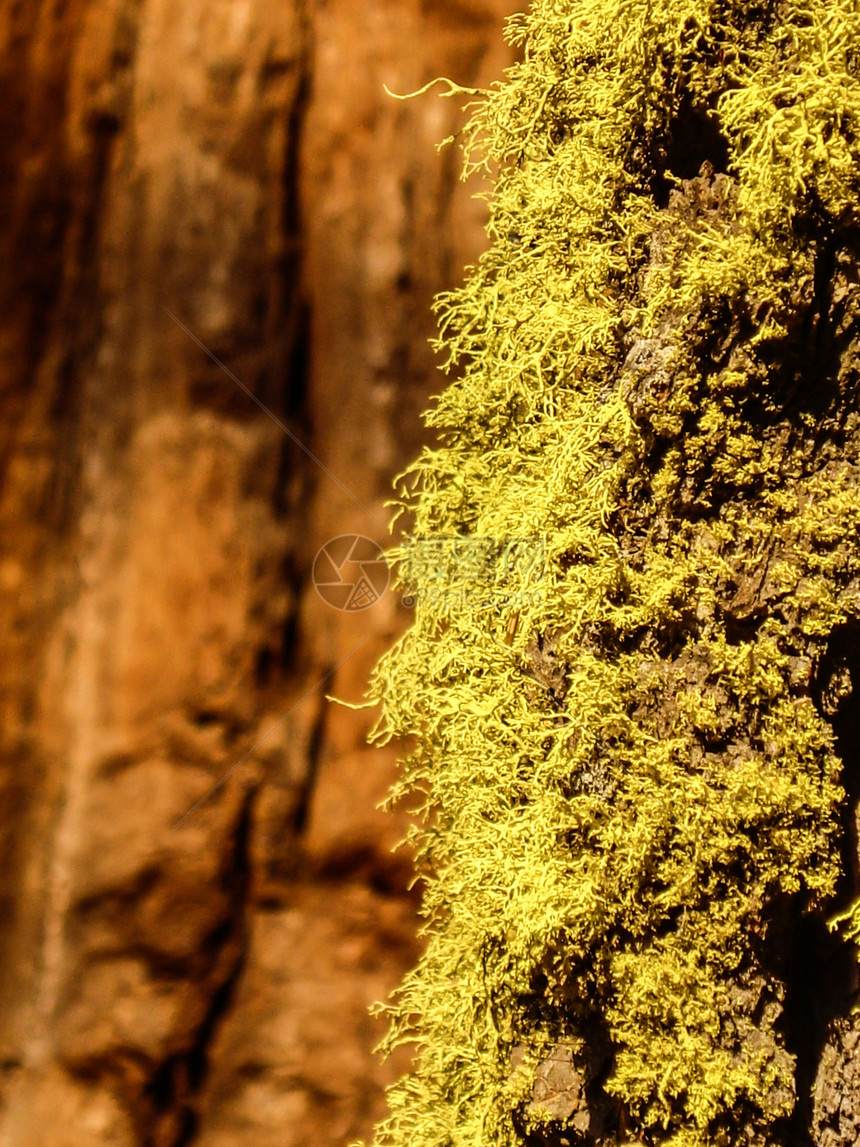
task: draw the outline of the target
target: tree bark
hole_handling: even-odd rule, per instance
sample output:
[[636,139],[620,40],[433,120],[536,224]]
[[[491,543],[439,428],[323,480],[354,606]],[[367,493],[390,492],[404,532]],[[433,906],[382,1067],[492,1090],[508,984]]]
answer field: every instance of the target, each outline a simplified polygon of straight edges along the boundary
[[717,3],[535,2],[511,30],[523,62],[480,102],[466,132],[471,162],[493,170],[489,251],[442,305],[442,341],[457,372],[427,418],[441,439],[406,471],[401,496],[415,517],[414,538],[403,550],[402,577],[417,600],[415,623],[374,674],[384,738],[411,738],[402,789],[420,794],[426,820],[415,836],[429,942],[392,1008],[391,1047],[413,1039],[420,1053],[390,1094],[391,1117],[378,1128],[377,1147],[437,1147],[454,1142],[555,1147],[849,1147],[858,1137],[858,851],[860,628],[860,302],[858,11],[854,5]]
[[362,614],[336,613],[317,596],[310,577],[315,552],[334,534],[362,533],[384,544],[389,477],[422,440],[415,416],[431,387],[430,298],[482,245],[483,210],[458,183],[456,163],[432,147],[453,129],[457,108],[437,101],[421,121],[382,89],[412,90],[443,71],[470,85],[498,77],[509,56],[498,36],[504,5],[496,0],[425,4],[404,0],[164,3],[159,0],[32,0],[0,11],[3,155],[0,160],[2,561],[0,775],[2,976],[0,980],[0,1141],[13,1147],[341,1144],[370,1127],[394,1070],[370,1058],[379,1031],[366,1012],[417,954],[407,863],[389,850],[404,828],[374,809],[392,779],[392,756],[366,751],[367,714],[331,708],[325,692],[359,700],[371,661],[409,617],[390,593]]

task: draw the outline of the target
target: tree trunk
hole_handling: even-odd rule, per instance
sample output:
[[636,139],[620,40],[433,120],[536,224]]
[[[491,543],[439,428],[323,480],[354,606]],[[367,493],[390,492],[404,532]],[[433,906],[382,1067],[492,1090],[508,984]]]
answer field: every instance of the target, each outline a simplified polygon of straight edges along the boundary
[[420,793],[427,818],[416,839],[429,943],[394,1007],[390,1044],[418,1042],[416,1065],[391,1092],[391,1116],[378,1130],[379,1147],[440,1147],[452,1143],[677,1147],[848,1147],[860,1138],[857,939],[860,637],[860,214],[860,18],[855,4],[646,3],[538,0],[511,32],[524,60],[480,105],[467,132],[470,161],[496,171],[489,230],[494,242],[465,285],[442,300],[442,342],[460,371],[427,417],[442,439],[409,468],[402,491],[416,524],[401,550],[401,577],[418,599],[414,627],[377,667],[373,694],[385,707],[379,738],[415,736],[402,789]]
[[3,152],[0,179],[2,401],[0,771],[2,977],[0,981],[0,1142],[16,1147],[340,1144],[370,1127],[396,1065],[381,1068],[370,1056],[379,1032],[366,1013],[418,952],[407,865],[389,850],[404,826],[374,809],[391,780],[392,756],[365,749],[366,714],[330,707],[325,692],[358,700],[372,660],[408,616],[390,593],[364,612],[336,612],[314,592],[313,555],[332,535],[358,533],[384,543],[390,476],[421,443],[415,416],[430,388],[431,296],[481,246],[483,212],[433,145],[453,129],[457,107],[437,103],[422,121],[382,89],[409,90],[446,71],[465,84],[489,83],[509,59],[500,42],[501,0],[426,5],[412,0],[142,2],[138,0],[31,0],[0,11]]

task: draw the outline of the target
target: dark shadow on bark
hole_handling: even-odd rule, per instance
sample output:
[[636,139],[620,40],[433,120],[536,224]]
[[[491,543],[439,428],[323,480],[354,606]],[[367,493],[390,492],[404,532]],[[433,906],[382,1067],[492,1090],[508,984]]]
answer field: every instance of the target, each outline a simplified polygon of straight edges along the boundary
[[812,1090],[833,1020],[847,1014],[856,995],[857,969],[853,947],[827,928],[826,918],[855,899],[860,889],[856,816],[860,789],[860,709],[857,704],[860,677],[860,623],[853,620],[835,630],[811,687],[816,707],[832,725],[836,740],[836,750],[843,762],[842,783],[847,793],[842,812],[842,876],[835,906],[829,906],[828,913],[818,912],[798,921],[787,935],[784,1032],[787,1049],[796,1057],[797,1108],[787,1128],[789,1147],[814,1147]]
[[651,182],[651,192],[657,206],[664,209],[668,206],[670,194],[675,185],[668,177],[668,172],[681,179],[693,179],[698,175],[703,163],[710,162],[715,173],[726,173],[729,161],[729,147],[715,117],[709,114],[707,109],[694,106],[686,99],[680,106],[664,138],[655,142],[654,162],[656,173]]

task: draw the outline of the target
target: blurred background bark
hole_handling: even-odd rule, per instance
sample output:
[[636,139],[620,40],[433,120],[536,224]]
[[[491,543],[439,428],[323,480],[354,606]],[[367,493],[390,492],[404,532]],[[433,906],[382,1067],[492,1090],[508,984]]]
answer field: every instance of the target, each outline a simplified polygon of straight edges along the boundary
[[317,596],[310,578],[315,552],[333,536],[359,533],[385,545],[392,476],[420,449],[420,413],[434,388],[431,296],[456,282],[484,245],[479,187],[459,184],[460,153],[434,146],[459,125],[462,100],[392,101],[382,90],[411,91],[438,74],[478,87],[499,79],[510,60],[500,32],[512,0],[6,0],[0,6],[0,363],[0,621],[3,649],[0,665],[0,1141],[5,1147],[345,1145],[383,1113],[382,1087],[404,1063],[379,1064],[371,1050],[383,1030],[366,1009],[388,993],[417,954],[415,903],[405,854],[391,851],[405,824],[375,810],[393,776],[393,753],[364,745],[372,713],[333,706],[324,693],[359,702],[372,664],[409,620],[391,591],[366,611],[338,612]]

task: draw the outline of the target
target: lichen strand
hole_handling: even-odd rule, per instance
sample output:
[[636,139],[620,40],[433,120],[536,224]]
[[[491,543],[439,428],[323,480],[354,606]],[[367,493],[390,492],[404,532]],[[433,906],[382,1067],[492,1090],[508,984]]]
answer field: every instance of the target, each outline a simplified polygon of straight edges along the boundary
[[415,1069],[390,1091],[390,1116],[377,1130],[378,1147],[498,1147],[517,1144],[645,1144],[678,1147],[772,1147],[789,1142],[796,1099],[795,1058],[785,1041],[786,937],[809,914],[848,912],[854,890],[839,863],[845,800],[835,736],[821,699],[819,673],[833,634],[860,618],[860,415],[858,409],[860,178],[860,8],[854,0],[782,0],[755,4],[698,0],[538,0],[507,27],[522,60],[471,109],[465,166],[491,172],[489,249],[459,289],[439,298],[440,346],[453,377],[426,418],[440,436],[402,477],[399,505],[414,515],[414,537],[545,538],[546,566],[539,594],[509,598],[472,592],[436,594],[405,544],[395,550],[403,584],[418,586],[414,625],[375,669],[369,695],[383,705],[375,736],[410,745],[396,794],[418,794],[425,813],[412,838],[425,887],[427,950],[391,1003],[388,1045],[416,1043]]

